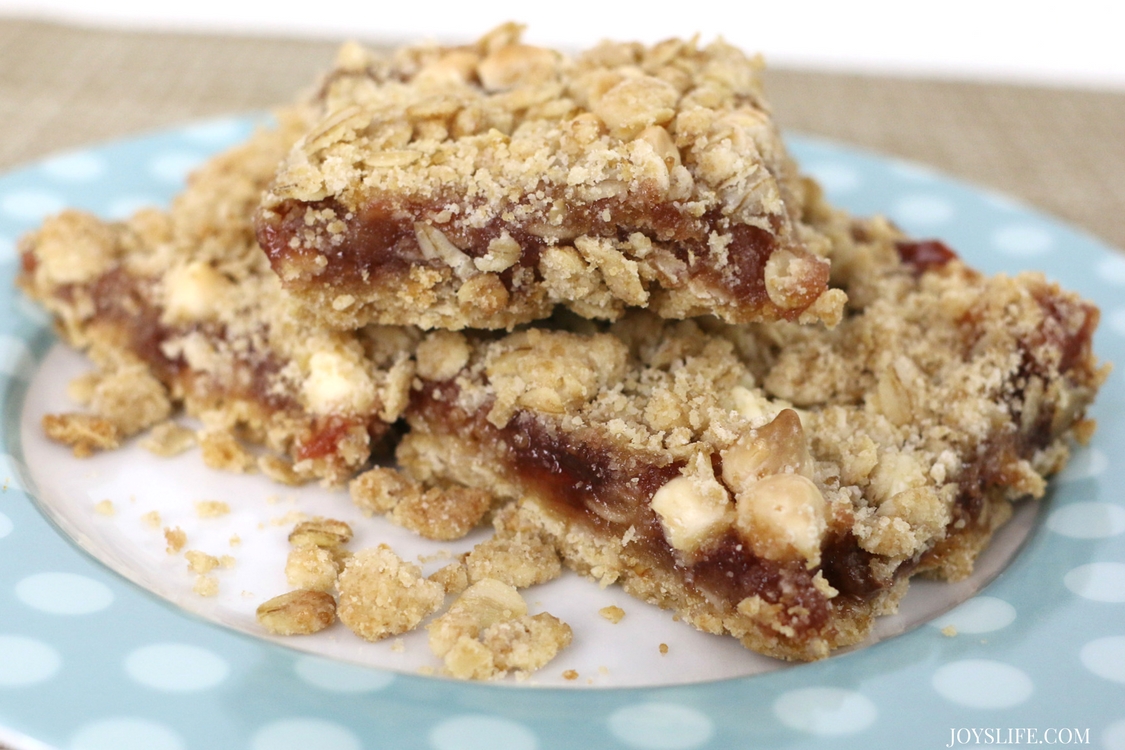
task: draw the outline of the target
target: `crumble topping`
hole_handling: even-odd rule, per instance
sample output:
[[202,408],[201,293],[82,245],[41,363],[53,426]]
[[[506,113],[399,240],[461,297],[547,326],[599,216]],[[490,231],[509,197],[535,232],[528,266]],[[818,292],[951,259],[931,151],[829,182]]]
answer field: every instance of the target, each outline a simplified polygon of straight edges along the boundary
[[404,407],[415,367],[411,352],[418,335],[410,329],[373,328],[350,333],[308,328],[284,293],[254,237],[253,212],[284,154],[308,126],[310,110],[298,106],[279,113],[277,129],[259,131],[244,144],[212,159],[192,175],[187,188],[166,211],[146,209],[123,222],[106,222],[79,211],[65,211],[20,241],[22,267],[18,285],[56,316],[61,336],[90,355],[98,370],[72,384],[71,394],[92,412],[87,415],[54,415],[44,429],[55,439],[72,445],[80,455],[111,448],[138,432],[154,427],[145,442],[158,455],[174,455],[192,444],[185,432],[166,422],[178,407],[204,422],[199,441],[208,466],[239,472],[259,471],[293,486],[314,479],[343,483],[384,446],[383,438]]
[[521,27],[506,23],[470,46],[415,45],[380,59],[353,45],[344,49],[311,105],[318,119],[297,142],[263,199],[257,234],[282,282],[308,312],[335,328],[352,329],[371,322],[445,328],[505,328],[548,316],[557,303],[582,315],[613,320],[627,307],[648,307],[670,318],[712,313],[733,321],[773,319],[838,322],[844,295],[830,289],[822,239],[799,218],[803,188],[762,97],[759,61],[722,42],[669,40],[654,46],[606,42],[573,58],[520,42]]
[[426,538],[446,541],[461,538],[478,525],[492,505],[492,496],[485,491],[456,486],[445,488],[433,487],[426,489],[422,484],[391,468],[377,467],[357,476],[348,487],[354,503],[368,514],[384,514],[395,523],[411,530]]
[[[784,322],[735,326],[705,320],[672,322],[633,312],[607,328],[537,328],[500,337],[466,334],[471,351],[459,373],[419,382],[407,418],[411,427],[396,453],[403,468],[425,481],[481,486],[521,504],[497,518],[515,518],[578,571],[604,583],[619,581],[633,594],[675,610],[703,631],[733,633],[751,648],[785,658],[812,659],[864,638],[874,614],[892,610],[913,573],[962,578],[992,532],[1010,513],[1010,500],[1043,494],[1045,476],[1061,467],[1068,435],[1105,376],[1089,349],[1096,310],[1035,274],[987,279],[965,267],[951,251],[921,250],[883,221],[858,222],[814,203],[807,212],[832,240],[838,282],[855,300],[849,317],[834,331]],[[511,543],[501,533],[466,557],[470,582],[493,573],[473,574],[474,554]]]

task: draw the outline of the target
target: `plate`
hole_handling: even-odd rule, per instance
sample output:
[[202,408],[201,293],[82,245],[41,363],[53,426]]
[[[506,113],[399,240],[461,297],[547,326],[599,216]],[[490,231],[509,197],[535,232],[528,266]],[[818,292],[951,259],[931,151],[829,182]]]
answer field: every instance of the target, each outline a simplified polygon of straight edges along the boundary
[[[1027,504],[1010,545],[1020,553],[982,592],[924,626],[826,661],[746,677],[692,678],[664,687],[618,687],[584,666],[580,686],[467,684],[417,675],[408,663],[365,667],[345,643],[312,648],[253,637],[239,623],[142,578],[163,576],[154,558],[94,560],[86,551],[103,545],[95,515],[86,527],[70,525],[59,500],[92,503],[91,487],[108,487],[109,465],[55,463],[39,454],[32,431],[41,394],[57,388],[80,362],[57,346],[45,317],[12,289],[18,236],[64,206],[82,207],[109,218],[123,218],[141,205],[162,205],[178,190],[185,175],[211,153],[245,138],[257,121],[252,117],[216,120],[54,157],[0,178],[0,630],[0,744],[85,750],[290,749],[313,747],[339,750],[384,747],[448,750],[606,747],[661,750],[768,747],[941,747],[971,744],[1094,744],[1125,749],[1125,493],[1111,470],[1125,437],[1125,393],[1120,372],[1110,376],[1092,412],[1100,425],[1092,444],[1078,451],[1040,505]],[[820,180],[832,201],[858,214],[885,213],[913,235],[941,237],[975,266],[989,273],[1036,268],[1100,304],[1104,317],[1094,343],[1101,358],[1125,363],[1125,256],[1027,207],[909,164],[808,137],[788,139],[801,165]],[[166,501],[157,488],[177,488],[165,468],[149,470],[155,495],[115,500],[120,520]],[[689,642],[668,655],[693,653]],[[910,626],[900,621],[887,635]]]

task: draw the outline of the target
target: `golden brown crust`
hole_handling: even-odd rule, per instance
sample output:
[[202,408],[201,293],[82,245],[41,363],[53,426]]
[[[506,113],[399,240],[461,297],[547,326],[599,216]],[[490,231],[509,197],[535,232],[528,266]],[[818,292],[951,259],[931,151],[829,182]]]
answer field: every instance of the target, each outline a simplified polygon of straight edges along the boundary
[[[413,372],[412,347],[417,335],[409,329],[377,329],[345,334],[310,328],[292,309],[254,238],[252,214],[279,161],[306,125],[300,109],[282,113],[279,128],[258,132],[247,143],[213,159],[191,177],[189,185],[167,212],[144,210],[125,222],[104,222],[81,212],[64,212],[21,241],[23,265],[19,286],[56,316],[59,331],[72,344],[87,351],[99,369],[70,389],[122,439],[164,421],[176,405],[202,420],[206,428],[200,439],[208,465],[232,471],[262,471],[291,485],[315,478],[341,483],[364,464],[391,422],[399,416]],[[74,428],[64,435],[60,425],[54,432],[83,451],[113,445],[112,433],[101,427],[80,440]],[[166,427],[153,449],[169,454],[188,442]],[[262,444],[275,454],[256,458],[244,444]]]
[[574,58],[520,43],[520,27],[507,23],[473,44],[459,47],[414,46],[380,60],[354,45],[345,48],[318,95],[319,119],[295,146],[264,199],[258,225],[261,242],[286,287],[316,318],[334,327],[353,329],[370,322],[444,328],[505,328],[548,316],[557,303],[593,318],[617,318],[626,307],[646,307],[674,319],[711,312],[731,321],[786,319],[838,321],[844,297],[827,288],[828,263],[818,256],[814,230],[798,221],[802,187],[762,97],[758,61],[719,41],[702,47],[694,41],[669,40],[654,46],[606,42]]
[[401,464],[424,481],[457,481],[521,501],[519,523],[551,539],[568,565],[604,583],[619,581],[634,595],[672,609],[704,631],[732,633],[750,647],[782,658],[813,659],[865,638],[876,615],[892,610],[914,572],[962,578],[1016,498],[1042,495],[1045,477],[1065,464],[1066,441],[1105,376],[1090,350],[1097,309],[1034,274],[988,279],[963,266],[949,250],[909,240],[878,219],[861,223],[812,204],[840,262],[837,283],[854,293],[851,314],[833,331],[784,323],[730,326],[709,322],[670,323],[635,312],[602,332],[532,329],[507,336],[430,340],[423,347],[472,345],[461,372],[421,380],[406,416],[412,427],[397,451]]

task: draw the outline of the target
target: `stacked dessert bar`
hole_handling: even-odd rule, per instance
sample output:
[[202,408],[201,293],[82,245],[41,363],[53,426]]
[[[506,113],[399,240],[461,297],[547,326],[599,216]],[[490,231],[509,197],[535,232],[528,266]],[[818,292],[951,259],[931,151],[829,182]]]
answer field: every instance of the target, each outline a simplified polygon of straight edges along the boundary
[[[504,25],[469,46],[411,46],[381,58],[348,44],[314,95],[280,115],[280,124],[200,169],[170,209],[111,224],[71,211],[51,220],[22,243],[21,288],[55,314],[62,337],[89,352],[99,371],[82,388],[92,412],[52,417],[50,432],[86,453],[164,422],[177,407],[201,419],[209,464],[245,470],[258,466],[281,481],[347,482],[367,509],[441,508],[419,526],[448,539],[440,518],[459,517],[457,534],[492,513],[501,540],[548,546],[573,570],[671,610],[701,630],[731,634],[754,651],[806,661],[865,639],[876,615],[893,612],[914,573],[962,579],[1018,498],[1042,496],[1046,478],[1066,464],[1070,440],[1088,440],[1094,424],[1084,415],[1105,375],[1090,349],[1097,308],[1033,273],[985,278],[939,241],[911,239],[880,218],[855,219],[830,206],[789,157],[762,96],[758,61],[721,42],[604,43],[574,58],[521,43],[518,26]],[[443,574],[447,593],[482,584],[470,570]],[[399,469],[364,471],[393,448]]]

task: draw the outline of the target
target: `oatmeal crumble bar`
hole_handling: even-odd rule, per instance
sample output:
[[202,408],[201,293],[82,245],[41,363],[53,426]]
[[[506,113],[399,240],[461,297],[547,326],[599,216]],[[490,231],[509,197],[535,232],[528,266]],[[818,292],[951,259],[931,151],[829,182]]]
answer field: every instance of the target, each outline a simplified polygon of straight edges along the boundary
[[986,278],[968,268],[941,244],[912,242],[878,220],[856,223],[813,202],[808,212],[833,239],[837,281],[854,299],[846,319],[834,330],[784,323],[732,326],[706,321],[667,322],[647,313],[632,313],[602,332],[532,329],[501,337],[467,335],[454,346],[470,351],[460,371],[420,379],[406,413],[411,429],[397,449],[400,463],[422,481],[455,481],[521,501],[514,524],[546,533],[571,568],[674,611],[703,631],[735,634],[748,648],[787,659],[812,660],[864,639],[876,615],[892,611],[915,572],[961,579],[1018,497],[1043,495],[1046,477],[1066,463],[1068,438],[1089,433],[1084,411],[1104,377],[1089,348],[1098,310],[1035,274]]
[[[181,405],[205,424],[199,440],[207,465],[233,471],[261,471],[291,485],[314,478],[341,483],[364,465],[404,406],[414,365],[410,354],[416,335],[411,329],[372,328],[349,334],[311,328],[295,315],[255,239],[252,218],[264,188],[286,152],[307,124],[297,109],[282,114],[280,127],[256,133],[247,143],[213,159],[190,178],[189,186],[168,211],[144,210],[125,222],[106,222],[77,211],[64,212],[21,241],[22,265],[19,286],[56,316],[57,329],[66,341],[87,352],[99,370],[74,386],[93,413],[50,415],[43,424],[50,437],[72,445],[78,455],[115,447],[125,438],[155,425],[161,433],[158,450],[173,454],[186,440],[169,435],[167,420],[173,408]],[[258,457],[245,444],[265,445],[274,454]]]
[[560,303],[586,317],[616,319],[627,307],[645,307],[672,319],[710,313],[729,321],[788,320],[837,322],[844,295],[827,287],[829,265],[822,255],[825,242],[795,212],[803,189],[762,96],[758,61],[719,41],[702,47],[694,41],[669,40],[654,46],[606,42],[574,58],[520,42],[520,27],[507,23],[469,46],[409,46],[382,60],[354,45],[345,47],[316,97],[320,118],[295,146],[263,200],[257,237],[287,289],[319,320],[349,330],[370,323],[419,325],[425,328],[504,328],[546,317]]

